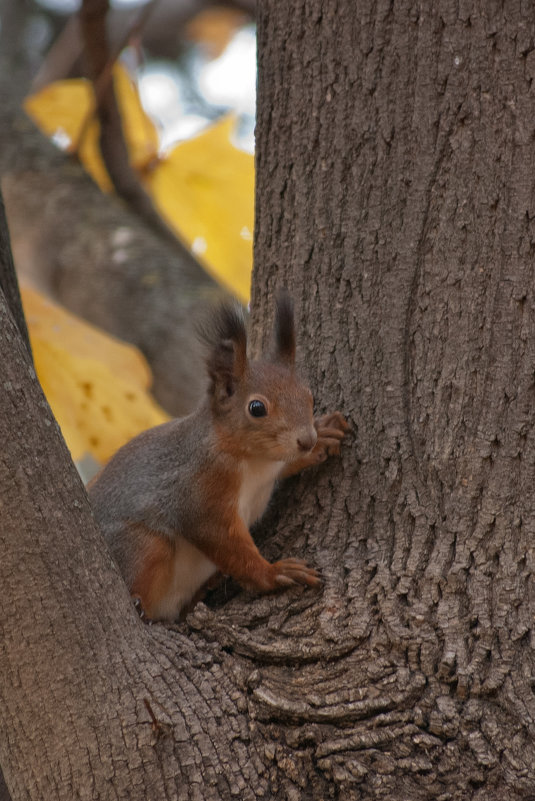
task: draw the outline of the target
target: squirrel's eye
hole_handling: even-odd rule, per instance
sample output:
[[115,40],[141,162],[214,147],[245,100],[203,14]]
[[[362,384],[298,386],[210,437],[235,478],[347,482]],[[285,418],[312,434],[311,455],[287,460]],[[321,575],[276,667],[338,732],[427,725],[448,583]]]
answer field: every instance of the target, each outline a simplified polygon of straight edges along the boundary
[[248,406],[248,410],[251,416],[259,418],[267,415],[267,410],[263,402],[257,399],[250,401]]

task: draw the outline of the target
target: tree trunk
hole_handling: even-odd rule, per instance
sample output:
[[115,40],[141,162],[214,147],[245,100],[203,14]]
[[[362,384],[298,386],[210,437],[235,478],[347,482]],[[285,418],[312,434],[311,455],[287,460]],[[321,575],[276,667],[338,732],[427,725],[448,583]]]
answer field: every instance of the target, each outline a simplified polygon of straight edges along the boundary
[[87,502],[31,374],[20,338],[0,305],[0,498],[0,618],[4,632],[0,661],[0,761],[14,799],[301,799],[528,799],[535,796],[533,659],[534,337],[532,273],[535,100],[533,94],[535,9],[482,4],[471,11],[445,0],[418,4],[307,0],[259,3],[259,89],[256,260],[252,316],[258,343],[274,287],[286,283],[297,302],[302,363],[322,409],[341,408],[353,422],[355,440],[343,448],[343,458],[286,483],[262,528],[276,533],[261,545],[266,556],[301,555],[323,571],[322,591],[297,589],[261,599],[240,594],[199,605],[181,627],[140,624],[88,514]]
[[302,357],[321,409],[335,405],[350,415],[356,434],[356,444],[345,452],[343,472],[329,465],[317,480],[308,476],[285,496],[306,492],[304,512],[287,511],[286,526],[308,530],[306,554],[323,567],[327,582],[312,636],[315,652],[336,663],[311,665],[271,693],[271,715],[292,708],[302,723],[317,724],[306,732],[313,768],[348,798],[525,798],[535,795],[533,612],[534,441],[533,420],[535,341],[533,277],[534,242],[535,14],[532,5],[432,2],[324,4],[317,0],[259,6],[259,57],[256,264],[253,299],[256,320],[262,319],[273,286],[289,284],[299,305]]

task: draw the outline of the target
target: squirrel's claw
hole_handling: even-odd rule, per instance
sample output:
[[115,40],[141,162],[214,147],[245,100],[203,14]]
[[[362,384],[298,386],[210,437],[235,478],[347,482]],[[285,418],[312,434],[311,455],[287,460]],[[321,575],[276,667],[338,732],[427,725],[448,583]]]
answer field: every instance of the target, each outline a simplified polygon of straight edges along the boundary
[[139,616],[142,621],[148,625],[152,625],[153,621],[152,618],[148,618],[142,605],[142,601],[140,597],[136,595],[137,596],[133,596],[133,601],[134,607]]
[[318,436],[318,440],[313,452],[316,457],[318,462],[324,461],[329,456],[336,455],[340,455],[340,445],[346,434],[350,429],[349,424],[340,412],[333,412],[315,419],[314,423]]
[[273,566],[275,573],[275,583],[280,586],[288,586],[292,584],[299,584],[313,586],[317,586],[322,582],[319,574],[315,569],[308,566],[304,560],[289,558],[275,563]]

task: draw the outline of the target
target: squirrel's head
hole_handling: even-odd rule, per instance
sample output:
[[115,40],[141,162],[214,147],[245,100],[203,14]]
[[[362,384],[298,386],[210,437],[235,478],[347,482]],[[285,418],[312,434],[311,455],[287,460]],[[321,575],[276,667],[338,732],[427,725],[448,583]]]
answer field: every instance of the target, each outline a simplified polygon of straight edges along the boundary
[[223,449],[240,457],[268,459],[276,461],[291,461],[308,452],[315,446],[317,436],[313,421],[313,399],[310,390],[295,374],[295,333],[292,301],[286,293],[280,293],[277,299],[274,326],[274,346],[270,354],[259,360],[249,360],[247,356],[247,334],[242,312],[238,305],[223,305],[217,312],[209,334],[203,334],[210,347],[207,364],[210,381],[209,394],[215,429]]

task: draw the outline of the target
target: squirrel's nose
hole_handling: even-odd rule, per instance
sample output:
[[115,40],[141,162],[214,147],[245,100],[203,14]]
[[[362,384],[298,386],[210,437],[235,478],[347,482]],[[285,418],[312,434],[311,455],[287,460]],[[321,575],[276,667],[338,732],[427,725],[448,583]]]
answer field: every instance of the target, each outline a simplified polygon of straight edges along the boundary
[[297,439],[297,443],[298,447],[301,451],[306,452],[310,451],[315,445],[317,441],[317,432],[313,429],[309,432],[305,432],[300,435]]

